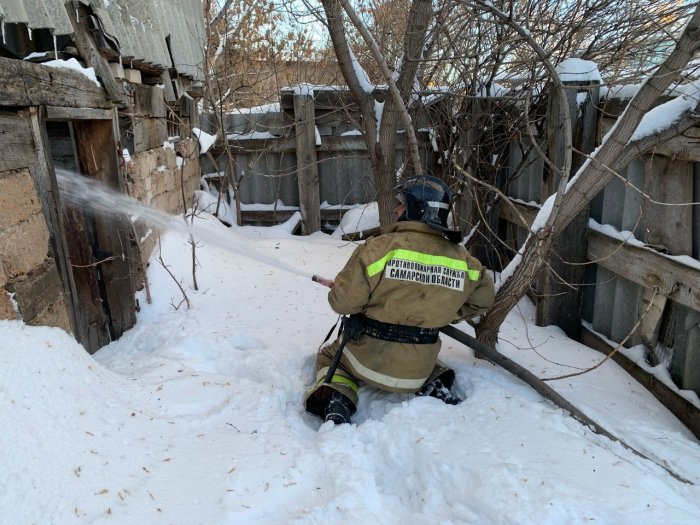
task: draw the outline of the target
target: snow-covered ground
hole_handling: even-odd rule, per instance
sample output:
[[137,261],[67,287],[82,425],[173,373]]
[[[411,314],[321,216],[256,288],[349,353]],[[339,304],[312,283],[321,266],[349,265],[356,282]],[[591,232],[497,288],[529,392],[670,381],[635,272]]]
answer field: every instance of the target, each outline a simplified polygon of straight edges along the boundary
[[[149,266],[152,305],[141,292],[137,326],[91,357],[62,330],[0,321],[0,523],[5,525],[91,523],[132,524],[567,524],[696,524],[700,522],[700,445],[685,427],[615,363],[608,362],[594,372],[550,384],[580,409],[634,447],[696,484],[680,483],[659,466],[588,430],[504,371],[474,357],[471,350],[443,336],[442,359],[457,370],[458,388],[467,399],[459,406],[447,406],[434,399],[383,393],[364,387],[353,425],[323,424],[302,412],[302,396],[312,380],[315,351],[336,317],[326,303],[326,289],[309,280],[314,273],[333,278],[355,246],[321,233],[304,238],[291,236],[286,227],[228,229],[211,219],[200,219],[197,226],[221,237],[223,248],[204,241],[197,251],[199,292],[193,290],[187,236],[172,231],[163,236],[162,257],[181,281],[192,304],[188,310],[177,287],[157,261]],[[595,365],[602,355],[566,338],[559,329],[534,327],[532,305],[524,300],[503,325],[499,349],[543,378]]]

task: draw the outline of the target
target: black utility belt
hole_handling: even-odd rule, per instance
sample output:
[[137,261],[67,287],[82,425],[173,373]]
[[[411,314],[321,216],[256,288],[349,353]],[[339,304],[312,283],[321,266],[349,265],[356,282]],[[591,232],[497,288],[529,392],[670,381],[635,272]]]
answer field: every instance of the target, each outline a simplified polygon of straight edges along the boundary
[[426,328],[381,322],[367,317],[360,314],[351,316],[352,318],[361,317],[357,320],[362,323],[362,334],[381,340],[409,344],[432,344],[438,341],[439,331],[437,328]]

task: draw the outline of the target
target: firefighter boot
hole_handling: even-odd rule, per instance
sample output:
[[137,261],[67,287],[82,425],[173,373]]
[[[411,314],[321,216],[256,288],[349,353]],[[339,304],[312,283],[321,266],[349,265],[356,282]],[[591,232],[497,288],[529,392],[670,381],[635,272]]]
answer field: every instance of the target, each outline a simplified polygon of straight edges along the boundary
[[418,396],[427,396],[439,399],[445,403],[451,405],[458,405],[462,400],[456,396],[443,384],[442,380],[439,377],[424,386],[415,394]]
[[340,392],[334,391],[327,405],[325,415],[325,421],[332,421],[336,424],[350,423],[350,417],[353,406],[351,400]]

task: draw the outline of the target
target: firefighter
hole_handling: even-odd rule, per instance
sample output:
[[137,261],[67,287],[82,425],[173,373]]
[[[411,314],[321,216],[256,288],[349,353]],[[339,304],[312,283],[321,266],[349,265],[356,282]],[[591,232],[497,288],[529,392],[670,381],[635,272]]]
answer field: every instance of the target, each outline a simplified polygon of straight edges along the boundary
[[397,205],[394,213],[397,221],[386,234],[369,239],[355,250],[345,266],[331,283],[328,299],[333,311],[348,316],[355,333],[343,350],[341,361],[329,383],[324,381],[341,340],[321,348],[316,359],[317,382],[306,395],[305,408],[309,413],[336,424],[349,423],[357,408],[359,383],[363,383],[386,391],[436,397],[449,404],[458,404],[461,400],[451,392],[456,374],[437,360],[441,345],[438,335],[439,327],[483,314],[493,305],[495,294],[494,283],[478,260],[471,256],[462,244],[460,232],[449,230],[448,221],[452,198],[449,188],[439,179],[429,176],[414,176],[396,186]]

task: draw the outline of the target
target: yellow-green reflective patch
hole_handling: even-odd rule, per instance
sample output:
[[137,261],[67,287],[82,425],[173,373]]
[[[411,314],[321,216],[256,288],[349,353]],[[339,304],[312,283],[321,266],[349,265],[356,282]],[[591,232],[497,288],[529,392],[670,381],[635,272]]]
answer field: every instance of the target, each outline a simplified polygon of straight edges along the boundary
[[366,270],[369,277],[376,275],[384,270],[388,262],[394,259],[399,259],[428,266],[440,266],[454,270],[465,271],[470,281],[478,281],[480,277],[480,270],[470,270],[466,261],[442,256],[427,254],[410,250],[402,249],[396,249],[390,251],[383,257],[367,266]]
[[[355,382],[348,378],[340,375],[334,374],[331,379],[331,383],[338,383],[343,384],[348,387],[356,393],[359,391],[359,385]],[[317,386],[323,383],[325,379],[325,371],[322,377],[318,380]]]

